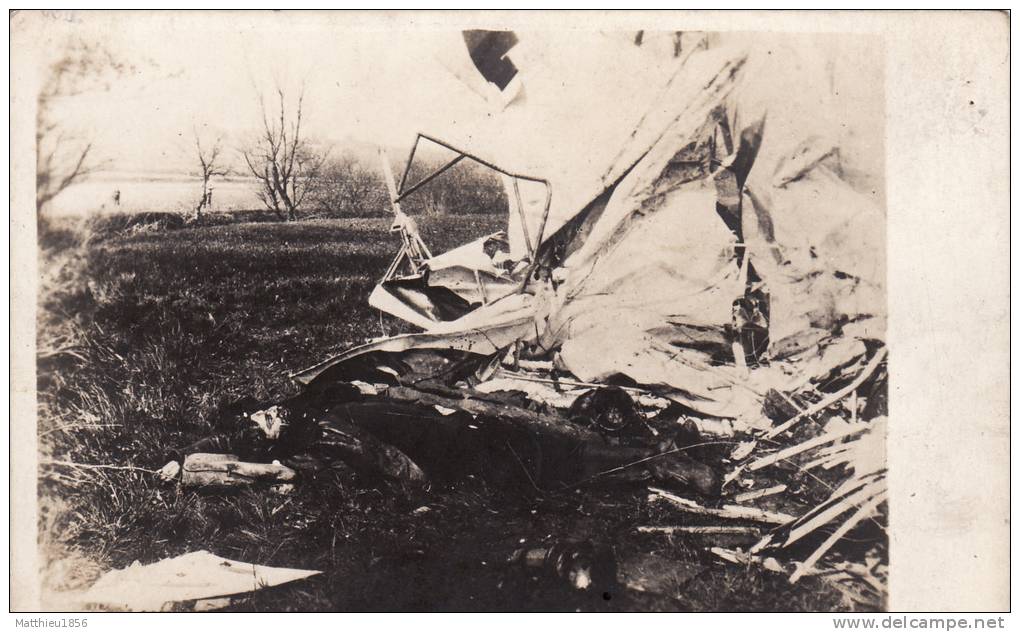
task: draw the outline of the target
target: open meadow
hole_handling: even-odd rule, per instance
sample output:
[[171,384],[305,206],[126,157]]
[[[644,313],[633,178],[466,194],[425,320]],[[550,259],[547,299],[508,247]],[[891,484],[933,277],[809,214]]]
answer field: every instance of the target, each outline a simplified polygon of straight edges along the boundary
[[[204,223],[192,224],[173,214],[114,216],[87,220],[67,218],[42,224],[39,362],[40,522],[47,591],[82,588],[106,570],[202,549],[236,560],[325,571],[318,577],[250,595],[235,607],[242,610],[829,610],[838,607],[839,594],[810,576],[792,587],[782,575],[714,560],[697,539],[635,534],[634,525],[668,522],[669,510],[645,503],[641,486],[509,494],[474,480],[417,493],[359,480],[352,471],[332,470],[283,497],[258,490],[211,496],[159,482],[154,474],[172,450],[211,433],[221,409],[244,396],[265,400],[297,391],[286,375],[372,337],[406,327],[368,307],[367,295],[397,250],[387,217],[276,222],[259,213],[209,215]],[[556,578],[533,580],[505,562],[516,546],[574,535],[610,542],[620,565],[649,570],[663,583],[650,593],[623,589],[617,594],[574,591]],[[425,218],[421,226],[424,238],[437,252],[503,227],[499,216],[476,215]],[[68,462],[142,469],[67,467]]]

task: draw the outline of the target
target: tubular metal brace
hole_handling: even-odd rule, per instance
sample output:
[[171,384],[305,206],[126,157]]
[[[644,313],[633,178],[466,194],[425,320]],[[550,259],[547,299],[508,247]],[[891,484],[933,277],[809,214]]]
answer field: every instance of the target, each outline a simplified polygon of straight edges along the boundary
[[[395,277],[405,259],[413,274],[421,274],[426,261],[433,256],[419,234],[415,220],[401,211],[400,202],[466,158],[470,159],[503,175],[513,179],[515,200],[530,261],[521,289],[524,289],[537,264],[537,252],[541,244],[551,205],[552,191],[551,185],[547,180],[511,172],[429,135],[418,133],[410,151],[399,185],[396,184],[390,165],[382,149],[380,149],[380,156],[394,214],[394,220],[390,232],[400,232],[403,245],[381,281],[389,281]],[[422,138],[455,153],[455,157],[416,183],[405,188],[417,150]],[[521,200],[518,183],[519,179],[545,185],[546,193],[544,211],[536,233],[535,242],[531,241],[527,220]]]

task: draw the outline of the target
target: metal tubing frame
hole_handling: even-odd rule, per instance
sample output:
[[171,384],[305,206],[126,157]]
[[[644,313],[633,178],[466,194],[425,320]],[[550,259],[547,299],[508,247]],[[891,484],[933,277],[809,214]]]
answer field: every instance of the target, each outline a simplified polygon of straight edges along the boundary
[[[456,157],[406,190],[401,190],[394,201],[398,202],[430,182],[446,171],[454,166],[467,156],[461,154]],[[402,182],[405,180],[410,170],[409,166],[405,171],[402,177]]]
[[522,201],[518,184],[519,180],[513,178],[513,185],[515,198],[518,214],[520,216],[522,231],[529,257],[534,258],[536,248],[531,242]]
[[[410,151],[395,201],[398,202],[417,190],[459,162],[462,158],[468,158],[486,167],[515,180],[515,191],[517,187],[516,180],[523,180],[543,184],[546,190],[545,204],[535,241],[532,256],[532,260],[521,286],[520,291],[525,289],[531,276],[538,264],[538,252],[541,246],[551,206],[552,192],[551,183],[546,179],[515,173],[502,168],[497,165],[429,135],[419,132]],[[404,188],[418,147],[422,138],[458,154],[458,156],[405,191]],[[523,230],[526,236],[529,232],[523,215],[523,207],[519,205]],[[526,237],[528,249],[532,251],[530,240]]]

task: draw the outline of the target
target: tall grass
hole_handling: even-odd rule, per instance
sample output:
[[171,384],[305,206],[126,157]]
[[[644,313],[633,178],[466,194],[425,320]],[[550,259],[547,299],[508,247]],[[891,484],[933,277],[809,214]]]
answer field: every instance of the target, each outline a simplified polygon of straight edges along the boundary
[[[90,561],[46,576],[54,588],[87,582],[98,568],[129,563],[144,552],[138,545],[147,542],[163,543],[149,550],[153,558],[165,554],[171,545],[192,540],[182,525],[193,525],[198,541],[207,539],[209,519],[195,508],[208,501],[157,484],[151,474],[140,471],[78,468],[51,465],[50,461],[158,468],[167,451],[208,434],[217,409],[243,396],[265,399],[291,392],[286,373],[380,333],[380,317],[367,306],[364,298],[396,250],[386,219],[289,223],[237,222],[191,227],[172,214],[86,219],[67,218],[41,224],[38,360],[39,424],[42,502],[41,534],[49,558],[62,567],[69,557]],[[467,227],[449,226],[432,233],[453,240],[494,229],[499,220],[479,215]],[[446,223],[465,224],[458,217]]]
[[[244,396],[265,400],[288,395],[295,389],[284,375],[380,333],[406,330],[404,325],[373,312],[366,297],[398,248],[386,218],[277,222],[249,221],[238,215],[195,226],[162,214],[87,221],[70,219],[44,223],[40,229],[41,291],[39,304],[38,415],[40,502],[39,539],[45,564],[42,580],[54,606],[61,591],[84,587],[105,570],[202,549],[249,562],[324,570],[323,575],[298,584],[253,594],[235,607],[246,610],[469,609],[532,609],[715,608],[739,602],[749,609],[831,608],[834,597],[808,580],[791,592],[778,578],[741,576],[740,570],[717,568],[683,601],[638,601],[561,591],[555,583],[518,581],[503,571],[503,559],[523,538],[535,543],[553,533],[620,540],[622,555],[638,549],[630,529],[642,511],[629,494],[586,492],[532,499],[509,498],[475,480],[423,493],[367,486],[342,467],[306,482],[287,498],[248,490],[229,495],[204,495],[159,482],[150,471],[164,465],[168,451],[210,434],[220,408]],[[421,228],[434,253],[501,228],[502,217],[430,217]],[[659,546],[674,559],[693,559],[701,555],[683,545]],[[55,462],[140,468],[116,469],[73,467]],[[432,511],[414,513],[423,504]]]

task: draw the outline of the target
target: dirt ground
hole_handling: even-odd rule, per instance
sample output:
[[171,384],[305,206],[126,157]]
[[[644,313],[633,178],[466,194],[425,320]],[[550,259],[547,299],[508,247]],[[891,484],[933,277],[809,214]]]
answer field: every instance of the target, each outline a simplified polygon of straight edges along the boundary
[[[218,410],[244,396],[265,400],[296,392],[286,375],[373,336],[404,330],[401,324],[370,309],[366,297],[398,248],[386,218],[334,219],[282,223],[239,213],[190,226],[174,215],[115,217],[89,223],[69,219],[45,225],[40,234],[43,292],[40,298],[39,406],[41,545],[47,559],[46,590],[82,588],[108,569],[203,549],[240,561],[322,570],[318,577],[254,594],[234,603],[235,610],[397,611],[532,610],[826,611],[846,609],[837,591],[810,576],[792,587],[784,576],[722,562],[698,538],[637,534],[636,525],[682,524],[683,517],[647,500],[644,487],[616,485],[526,495],[491,489],[477,479],[415,493],[369,483],[344,470],[321,476],[287,497],[249,491],[223,496],[204,495],[163,484],[149,471],[68,468],[47,461],[160,468],[169,450],[207,435]],[[568,539],[589,540],[610,547],[623,581],[591,591],[576,591],[551,573],[532,573],[505,561],[515,549]],[[424,238],[437,252],[500,228],[501,217],[473,216],[427,218],[421,222]]]

